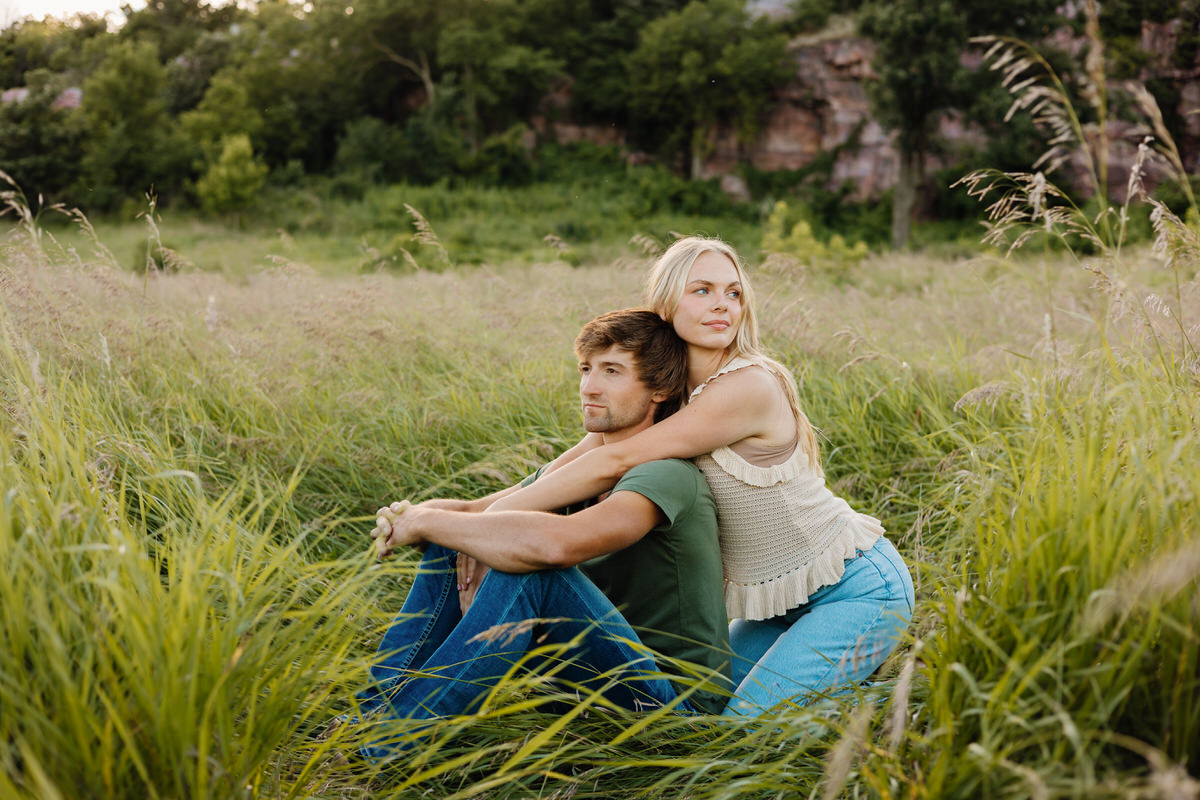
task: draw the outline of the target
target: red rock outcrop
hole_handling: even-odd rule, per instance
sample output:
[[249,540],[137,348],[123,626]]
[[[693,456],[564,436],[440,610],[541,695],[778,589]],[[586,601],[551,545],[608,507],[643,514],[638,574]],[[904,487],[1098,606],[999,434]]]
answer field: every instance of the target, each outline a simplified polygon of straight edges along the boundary
[[[852,200],[874,199],[895,184],[899,161],[892,136],[872,118],[865,85],[875,78],[871,66],[875,45],[869,40],[849,35],[815,41],[796,40],[788,51],[795,65],[795,79],[779,90],[753,141],[740,141],[731,126],[718,126],[710,135],[708,152],[701,164],[700,178],[721,178],[722,188],[735,197],[748,197],[745,182],[735,174],[740,163],[763,171],[803,169],[824,153],[835,153],[829,179],[830,189],[848,184]],[[1142,48],[1162,55],[1152,60],[1141,77],[1175,81],[1180,99],[1175,112],[1183,122],[1178,144],[1188,173],[1200,173],[1200,114],[1188,113],[1200,108],[1200,63],[1183,68],[1169,60],[1179,33],[1179,22],[1161,24],[1143,23]],[[569,88],[549,97],[532,125],[541,137],[563,142],[586,141],[604,145],[625,145],[625,132],[611,126],[584,126],[565,121],[569,115]],[[1124,201],[1131,167],[1137,158],[1138,143],[1151,131],[1147,125],[1114,120],[1108,124],[1110,199]],[[982,135],[951,112],[940,119],[937,133],[944,142],[982,145]],[[1063,180],[1086,197],[1091,194],[1087,166],[1077,152],[1063,166]],[[1051,44],[1082,59],[1087,43],[1064,27],[1055,33]],[[1145,183],[1152,188],[1166,175],[1161,166],[1148,163]],[[964,63],[983,68],[979,52],[964,53]],[[930,171],[943,165],[933,158],[927,166]],[[630,159],[644,162],[646,154],[631,154]]]

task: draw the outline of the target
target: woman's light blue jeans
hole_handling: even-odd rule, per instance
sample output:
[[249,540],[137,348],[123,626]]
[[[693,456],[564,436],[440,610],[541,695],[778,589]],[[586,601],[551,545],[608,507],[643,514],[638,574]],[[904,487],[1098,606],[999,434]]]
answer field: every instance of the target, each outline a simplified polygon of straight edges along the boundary
[[734,620],[729,629],[733,652],[733,682],[738,688],[724,712],[725,716],[754,715],[787,700],[800,705],[839,687],[861,682],[877,669],[894,650],[912,615],[915,594],[910,573],[895,547],[882,536],[870,550],[846,561],[843,579],[812,594],[807,603],[776,617],[760,621]]

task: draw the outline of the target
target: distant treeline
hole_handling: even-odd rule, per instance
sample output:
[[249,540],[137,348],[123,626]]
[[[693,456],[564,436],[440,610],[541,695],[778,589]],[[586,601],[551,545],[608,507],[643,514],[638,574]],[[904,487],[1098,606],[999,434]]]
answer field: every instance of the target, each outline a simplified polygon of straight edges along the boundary
[[[619,127],[628,146],[685,178],[693,173],[716,123],[732,127],[748,142],[780,88],[795,78],[787,43],[830,25],[833,0],[796,0],[770,14],[759,13],[766,4],[729,0],[315,0],[303,3],[264,0],[251,8],[209,5],[201,0],[152,0],[115,31],[98,18],[19,22],[0,33],[0,89],[8,89],[0,106],[0,165],[27,193],[97,211],[116,209],[153,187],[162,202],[234,211],[252,202],[265,180],[285,184],[313,175],[333,175],[360,184],[468,179],[497,184],[520,184],[539,178],[536,118]],[[930,137],[933,118],[951,108],[985,124],[1001,117],[1005,103],[993,77],[963,65],[970,36],[997,32],[1045,42],[1061,27],[1081,24],[1058,14],[1059,0],[898,0],[840,4],[840,21],[878,42],[872,97],[876,117],[896,134],[905,161],[922,175],[924,154],[939,147]],[[1155,56],[1141,51],[1141,21],[1183,20],[1169,57],[1186,69],[1197,62],[1196,3],[1191,0],[1107,0],[1100,13],[1115,77],[1135,75]],[[1031,136],[1009,136],[993,145],[997,167],[1028,157],[1040,144]],[[1061,65],[1069,72],[1076,60],[1064,52]]]

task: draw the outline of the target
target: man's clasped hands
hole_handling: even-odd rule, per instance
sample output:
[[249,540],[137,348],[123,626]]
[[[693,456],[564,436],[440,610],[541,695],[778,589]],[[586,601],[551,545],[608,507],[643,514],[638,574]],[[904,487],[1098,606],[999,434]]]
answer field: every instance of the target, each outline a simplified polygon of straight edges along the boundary
[[412,508],[412,503],[407,500],[392,503],[388,506],[380,508],[376,513],[376,526],[371,532],[371,536],[375,540],[378,558],[383,558],[389,555],[398,547],[416,545],[419,541],[413,534],[411,525],[406,525],[400,521],[401,515],[408,509]]
[[[404,499],[377,510],[376,515],[376,525],[370,534],[376,545],[377,558],[387,558],[397,548],[410,546],[423,548],[425,543],[418,533],[418,519],[423,509]],[[461,610],[465,614],[488,568],[473,558],[460,552],[457,557],[458,590]],[[436,508],[444,501],[435,500],[425,503]]]

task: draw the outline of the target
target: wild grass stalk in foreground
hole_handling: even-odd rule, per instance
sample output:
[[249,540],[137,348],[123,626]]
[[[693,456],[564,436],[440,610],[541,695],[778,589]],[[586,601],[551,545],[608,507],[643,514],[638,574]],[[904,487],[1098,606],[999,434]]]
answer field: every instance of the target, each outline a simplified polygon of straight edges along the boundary
[[148,431],[113,431],[99,408],[76,405],[87,393],[75,393],[68,376],[45,364],[34,374],[6,336],[0,345],[7,378],[0,390],[10,414],[0,440],[3,504],[0,508],[0,555],[9,566],[0,582],[0,676],[0,721],[4,772],[30,796],[162,796],[229,797],[273,794],[313,756],[290,753],[281,748],[298,730],[318,724],[325,700],[344,692],[355,643],[346,626],[372,626],[372,610],[360,604],[369,574],[358,557],[312,564],[305,554],[328,532],[280,536],[281,528],[300,528],[286,509],[286,496],[264,497],[248,482],[207,497],[196,475],[167,456],[156,462],[154,474],[120,473],[92,447],[101,430],[116,438],[132,432],[147,450],[163,447]]

